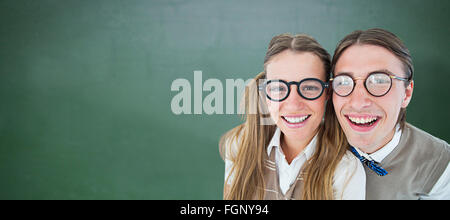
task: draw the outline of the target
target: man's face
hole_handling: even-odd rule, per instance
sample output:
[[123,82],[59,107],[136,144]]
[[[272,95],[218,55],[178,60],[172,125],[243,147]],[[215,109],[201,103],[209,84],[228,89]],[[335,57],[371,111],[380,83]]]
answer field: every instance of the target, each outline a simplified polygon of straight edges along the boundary
[[352,146],[357,147],[367,153],[373,153],[388,143],[392,138],[394,134],[397,120],[401,108],[406,108],[412,96],[413,87],[411,82],[406,89],[403,81],[393,79],[390,91],[385,95],[381,97],[375,97],[369,94],[364,86],[364,81],[370,73],[378,71],[384,72],[388,71],[395,74],[396,76],[406,78],[401,61],[393,54],[383,47],[371,45],[353,45],[345,50],[337,62],[335,68],[335,76],[346,73],[354,78],[356,83],[353,91],[349,96],[341,97],[333,93],[333,99],[335,111],[340,124],[344,131],[349,142]]

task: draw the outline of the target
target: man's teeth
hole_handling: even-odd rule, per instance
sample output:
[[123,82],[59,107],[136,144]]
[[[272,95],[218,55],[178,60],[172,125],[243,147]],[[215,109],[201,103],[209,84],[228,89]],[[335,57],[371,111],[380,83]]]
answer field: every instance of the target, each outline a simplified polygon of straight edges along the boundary
[[359,124],[365,124],[373,122],[378,119],[377,118],[377,117],[360,118],[354,117],[349,117],[351,116],[347,117],[353,122]]
[[310,116],[308,115],[301,117],[289,117],[283,116],[284,119],[290,123],[299,123],[304,121]]

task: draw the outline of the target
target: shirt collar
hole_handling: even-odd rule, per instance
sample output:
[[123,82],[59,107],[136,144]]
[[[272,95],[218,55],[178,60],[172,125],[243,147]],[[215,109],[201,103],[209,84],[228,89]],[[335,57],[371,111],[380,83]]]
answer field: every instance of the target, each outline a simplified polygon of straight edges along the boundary
[[281,129],[277,128],[268,146],[267,147],[267,153],[270,158],[270,155],[271,151],[274,146],[280,146]]
[[[267,153],[269,157],[270,155],[270,153],[273,147],[277,147],[282,153],[281,148],[278,148],[280,146],[281,130],[278,128],[277,128],[268,146],[267,147]],[[303,152],[304,153],[305,153],[307,159],[310,159],[313,154],[315,151],[316,147],[316,143],[318,134],[316,132],[316,134],[310,142],[305,148]]]
[[379,163],[380,162],[395,149],[395,147],[399,144],[402,132],[401,128],[400,130],[400,125],[397,124],[396,129],[396,131],[393,137],[390,142],[389,142],[383,147],[370,155],[370,157],[374,160]]
[[355,148],[359,154],[367,159],[372,160],[373,160],[378,163],[379,163],[388,155],[392,152],[399,143],[401,138],[402,130],[400,129],[400,125],[396,125],[396,131],[392,139],[385,146],[373,153],[369,154],[366,153],[357,148]]

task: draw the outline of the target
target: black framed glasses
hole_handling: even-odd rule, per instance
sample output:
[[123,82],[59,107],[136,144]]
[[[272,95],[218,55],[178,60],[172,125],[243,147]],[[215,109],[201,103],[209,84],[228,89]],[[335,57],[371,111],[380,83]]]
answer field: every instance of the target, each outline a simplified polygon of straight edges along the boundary
[[[380,97],[386,95],[390,90],[392,86],[392,80],[394,79],[403,81],[407,82],[411,80],[407,78],[398,77],[391,73],[381,72],[371,72],[364,81],[364,85],[368,93],[376,97]],[[353,91],[356,84],[356,79],[348,74],[344,73],[338,75],[331,79],[333,91],[339,96],[344,97],[349,96]]]
[[263,91],[266,96],[269,100],[276,101],[280,102],[286,99],[289,95],[291,91],[290,86],[293,85],[297,85],[297,91],[300,96],[305,99],[310,100],[314,100],[320,97],[323,93],[325,89],[329,87],[329,84],[315,78],[307,78],[297,82],[295,81],[287,82],[283,80],[270,80],[266,81],[263,85],[258,88]]

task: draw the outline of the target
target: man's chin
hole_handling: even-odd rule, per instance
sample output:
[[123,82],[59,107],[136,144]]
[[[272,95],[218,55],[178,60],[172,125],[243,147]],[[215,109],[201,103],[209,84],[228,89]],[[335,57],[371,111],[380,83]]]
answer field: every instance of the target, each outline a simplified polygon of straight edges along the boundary
[[350,145],[354,147],[356,147],[366,152],[371,148],[371,143],[373,143],[373,139],[365,137],[366,138],[360,137],[354,137],[348,138],[348,136],[347,135],[347,139]]

